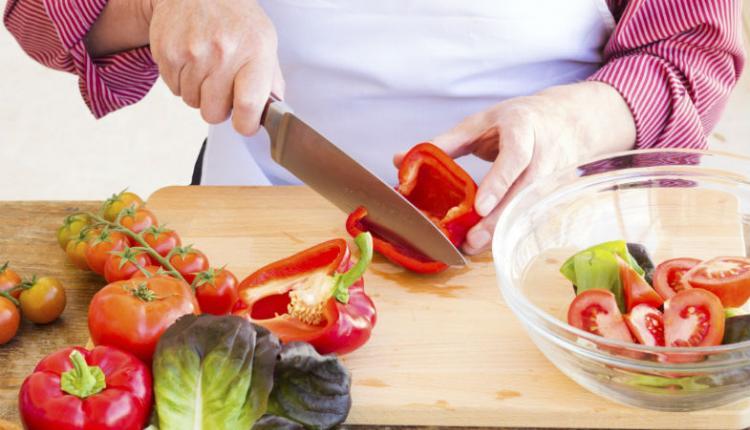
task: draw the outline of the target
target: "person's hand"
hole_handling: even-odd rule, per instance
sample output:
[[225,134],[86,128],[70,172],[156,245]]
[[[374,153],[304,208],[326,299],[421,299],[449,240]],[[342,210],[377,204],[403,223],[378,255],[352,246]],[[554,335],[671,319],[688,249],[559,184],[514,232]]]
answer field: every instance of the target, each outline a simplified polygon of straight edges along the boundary
[[200,108],[202,117],[208,122],[214,124],[226,120],[232,112],[233,127],[242,135],[251,135],[257,132],[265,104],[272,90],[279,97],[283,96],[284,85],[278,62],[276,33],[272,24],[255,0],[145,0],[151,3],[149,40],[152,55],[162,77],[173,93],[179,96],[191,107]]
[[[528,184],[559,169],[600,154],[633,148],[635,140],[635,127],[631,112],[623,99],[614,88],[600,82],[586,82],[551,88],[535,95],[506,100],[481,113],[469,117],[450,131],[435,138],[432,142],[454,158],[472,154],[493,163],[487,175],[480,183],[474,209],[485,218],[469,231],[463,250],[470,255],[487,250],[499,215],[510,199]],[[400,164],[403,153],[393,158],[396,165]]]

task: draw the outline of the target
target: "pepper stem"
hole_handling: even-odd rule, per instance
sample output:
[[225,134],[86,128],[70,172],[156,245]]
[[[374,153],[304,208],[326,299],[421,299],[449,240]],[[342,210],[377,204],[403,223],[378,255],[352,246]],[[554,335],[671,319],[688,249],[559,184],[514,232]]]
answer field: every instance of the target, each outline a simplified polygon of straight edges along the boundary
[[62,391],[83,399],[98,393],[106,388],[105,375],[99,366],[89,366],[80,351],[74,349],[69,356],[74,368],[71,370],[62,373],[60,383]]
[[371,262],[373,255],[373,242],[372,235],[368,232],[362,232],[355,237],[354,241],[358,248],[360,255],[357,263],[344,273],[334,275],[334,285],[332,294],[340,303],[347,304],[349,300],[349,287],[361,278]]

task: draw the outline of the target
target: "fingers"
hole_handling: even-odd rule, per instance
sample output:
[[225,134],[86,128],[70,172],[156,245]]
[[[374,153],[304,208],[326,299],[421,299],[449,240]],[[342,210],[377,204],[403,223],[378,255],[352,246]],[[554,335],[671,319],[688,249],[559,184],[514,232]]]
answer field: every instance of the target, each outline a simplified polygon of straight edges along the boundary
[[472,152],[472,143],[492,125],[487,122],[488,118],[486,114],[482,113],[467,118],[454,128],[447,132],[434,138],[432,142],[453,158],[457,158],[468,154]]
[[241,134],[248,136],[255,134],[259,129],[261,116],[271,91],[275,70],[274,57],[267,55],[259,55],[256,61],[246,63],[239,70],[234,80],[233,109],[232,119],[234,128]]
[[179,74],[179,94],[187,105],[194,108],[200,107],[201,101],[201,88],[207,74],[207,63],[204,61],[193,61],[186,64]]
[[217,124],[226,120],[229,116],[231,112],[233,95],[233,77],[229,70],[223,70],[209,76],[202,84],[201,89],[201,98],[200,105],[201,115],[204,120],[210,124]]

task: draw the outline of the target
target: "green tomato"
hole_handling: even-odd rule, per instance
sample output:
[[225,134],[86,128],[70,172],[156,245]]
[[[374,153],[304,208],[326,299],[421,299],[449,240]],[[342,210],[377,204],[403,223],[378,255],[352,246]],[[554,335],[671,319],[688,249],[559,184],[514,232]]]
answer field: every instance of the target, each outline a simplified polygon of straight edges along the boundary
[[78,237],[82,229],[89,225],[90,220],[87,214],[74,214],[65,218],[63,225],[58,228],[57,237],[58,242],[62,249],[65,250],[69,242],[73,239]]

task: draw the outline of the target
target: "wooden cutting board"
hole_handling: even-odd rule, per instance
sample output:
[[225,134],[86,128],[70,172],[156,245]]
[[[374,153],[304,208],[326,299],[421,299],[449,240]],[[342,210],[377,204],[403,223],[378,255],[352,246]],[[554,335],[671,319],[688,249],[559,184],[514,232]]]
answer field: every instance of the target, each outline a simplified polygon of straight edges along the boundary
[[[365,279],[366,287],[378,307],[378,323],[368,344],[343,359],[353,376],[353,406],[349,419],[350,424],[393,425],[429,425],[527,427],[733,429],[750,427],[750,402],[746,401],[718,409],[688,413],[664,413],[622,406],[588,392],[559,372],[535,347],[501,297],[489,253],[472,259],[466,268],[449,270],[436,276],[411,275],[377,256]],[[160,220],[179,232],[185,243],[192,243],[208,254],[213,266],[227,265],[240,279],[261,266],[328,239],[347,236],[344,228],[345,214],[305,187],[246,188],[227,187],[171,187],[157,191],[147,202]]]

